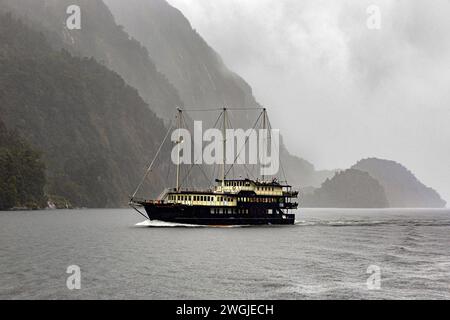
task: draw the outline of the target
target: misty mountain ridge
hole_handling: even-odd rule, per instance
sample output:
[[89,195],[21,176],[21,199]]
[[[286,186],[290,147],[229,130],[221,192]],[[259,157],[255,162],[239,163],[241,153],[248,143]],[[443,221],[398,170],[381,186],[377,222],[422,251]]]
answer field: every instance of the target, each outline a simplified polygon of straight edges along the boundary
[[[137,89],[144,100],[150,107],[154,111],[160,116],[168,118],[173,116],[177,106],[183,105],[176,89],[170,84],[165,75],[159,72],[150,57],[146,48],[132,38],[119,26],[115,22],[114,18],[106,5],[100,0],[0,0],[0,10],[13,12],[25,22],[31,24],[33,29],[43,32],[51,45],[55,48],[65,48],[74,55],[82,57],[92,57],[110,69],[118,73],[131,86]],[[66,9],[71,5],[78,5],[81,10],[81,30],[69,30],[66,25],[67,14]]]
[[[201,109],[219,108],[226,106],[230,108],[252,108],[261,106],[253,95],[251,86],[224,64],[220,56],[192,27],[190,23],[180,11],[172,6],[165,0],[154,0],[150,1],[132,0],[125,2],[118,0],[105,0],[119,24],[123,25],[126,31],[133,37],[139,41],[148,49],[152,60],[156,63],[157,67],[177,89],[185,105]],[[280,146],[280,158],[289,181],[293,186],[318,186],[328,177],[333,175],[332,171],[316,171],[313,164],[308,161],[290,153],[285,146],[282,139]],[[233,127],[249,128],[254,120],[250,114],[242,113],[234,118]],[[268,107],[268,114],[278,111]]]
[[321,187],[315,190],[311,193],[307,193],[303,195],[302,206],[307,207],[338,208],[385,208],[389,206],[385,191],[378,181],[370,176],[367,172],[354,169],[348,169],[348,170],[337,172],[333,178],[325,180]]
[[[131,16],[124,29],[115,23],[115,19],[102,0],[0,0],[0,9],[12,11],[17,15],[33,22],[33,28],[44,32],[54,47],[64,47],[75,55],[94,58],[123,77],[127,83],[138,90],[140,95],[159,116],[165,119],[172,119],[177,106],[185,106],[192,103],[200,107],[254,107],[259,105],[253,97],[251,87],[237,75],[226,68],[218,54],[194,31],[186,18],[176,9],[163,0],[126,2],[125,9],[113,11],[116,16],[122,17],[121,11]],[[289,153],[282,142],[280,148],[285,171],[291,184],[297,186],[304,185],[319,186],[323,179],[333,174],[327,171],[316,172],[312,163]],[[66,28],[65,23],[67,5],[79,5],[82,11],[82,29],[71,31]],[[246,127],[254,120],[250,114],[243,114],[235,119],[234,127]],[[137,29],[145,32],[133,34],[141,43],[126,33],[134,21],[138,22]],[[150,47],[150,52],[140,43]],[[114,2],[108,2],[114,9]]]
[[434,189],[426,186],[416,178],[412,172],[399,163],[389,160],[384,160],[376,158],[369,158],[358,161],[352,168],[367,172],[382,185],[386,192],[390,207],[407,207],[422,208],[445,207],[446,203]]
[[348,170],[339,170],[332,179],[327,178],[320,188],[302,188],[303,200],[303,206],[308,207],[364,208],[440,208],[445,207],[446,203],[435,190],[426,186],[416,178],[412,172],[397,162],[375,158],[362,159]]
[[[164,124],[148,107],[135,90],[126,84],[122,78],[91,58],[74,57],[64,49],[59,51],[53,49],[42,34],[31,29],[25,24],[8,14],[0,14],[0,111],[1,119],[9,128],[17,131],[36,149],[41,151],[47,168],[46,173],[48,182],[46,188],[47,194],[64,198],[76,207],[114,207],[123,206],[127,203],[129,195],[141,177],[148,160],[156,151],[166,130]],[[157,195],[167,176],[159,170],[155,170],[152,176],[153,184],[147,183],[143,189],[149,194]]]
[[[163,120],[172,117],[176,106],[193,105],[200,107],[242,107],[259,105],[253,96],[251,87],[241,78],[226,67],[219,56],[192,27],[183,14],[163,0],[143,1],[135,0],[127,1],[123,11],[119,0],[106,0],[112,11],[101,0],[0,0],[0,12],[13,12],[22,22],[6,15],[2,24],[0,50],[2,59],[0,79],[1,88],[0,103],[1,117],[8,128],[16,130],[37,149],[42,151],[47,170],[49,193],[68,199],[76,206],[104,207],[125,206],[128,196],[138,182],[149,159],[153,156],[167,129]],[[337,174],[333,171],[316,171],[313,164],[289,153],[281,141],[281,157],[288,180],[294,187],[322,187],[312,192],[318,195],[307,202],[354,206],[420,206],[440,207],[446,204],[434,190],[425,186],[403,167],[377,159],[363,160],[344,173]],[[145,196],[158,194],[174,177],[167,162],[152,174],[153,183],[144,185]],[[82,30],[69,31],[65,26],[66,8],[75,3],[82,8]],[[162,159],[170,158],[168,147],[163,150]],[[250,119],[244,115],[237,121],[248,124]],[[397,177],[399,181],[392,181],[388,176]],[[115,18],[126,27],[116,25]],[[377,196],[372,199],[367,198],[370,193]],[[17,33],[17,40],[11,37]]]

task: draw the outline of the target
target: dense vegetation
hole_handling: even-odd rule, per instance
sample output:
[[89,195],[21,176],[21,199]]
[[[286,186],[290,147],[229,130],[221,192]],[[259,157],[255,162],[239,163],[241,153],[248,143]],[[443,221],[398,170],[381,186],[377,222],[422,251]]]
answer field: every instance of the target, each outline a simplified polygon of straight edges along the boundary
[[35,150],[15,133],[9,132],[0,120],[0,210],[10,209],[16,207],[41,208],[45,207],[47,200],[44,192],[44,188],[46,183],[45,172],[45,167],[41,159],[41,153]]
[[[3,121],[8,127],[17,131],[34,146],[43,151],[43,160],[47,166],[48,194],[67,199],[75,206],[97,207],[123,206],[142,175],[147,161],[155,152],[166,130],[162,121],[152,112],[134,89],[128,86],[120,76],[101,65],[93,59],[73,57],[70,53],[64,50],[55,50],[48,44],[44,35],[33,30],[9,14],[0,15],[0,113]],[[148,184],[145,190],[149,193],[160,192],[160,186]],[[163,185],[159,176],[159,171],[155,171],[153,180]]]
[[[175,114],[176,107],[182,105],[176,89],[172,86],[163,74],[159,72],[150,57],[147,49],[127,34],[122,27],[116,24],[114,18],[102,0],[59,0],[55,1],[39,0],[0,0],[0,10],[12,12],[28,24],[32,24],[32,29],[42,31],[50,43],[54,48],[63,48],[67,50],[73,55],[83,57],[91,57],[108,68],[118,73],[129,85],[138,90],[141,97],[159,116],[171,117]],[[79,5],[82,13],[81,20],[81,30],[68,30],[66,26],[67,15],[66,10],[69,5]]]
[[368,173],[353,169],[348,170],[336,173],[332,179],[328,179],[322,184],[321,188],[317,189],[311,194],[305,194],[302,205],[306,207],[320,207],[343,208],[381,208],[390,207],[384,190],[377,180],[371,177]]

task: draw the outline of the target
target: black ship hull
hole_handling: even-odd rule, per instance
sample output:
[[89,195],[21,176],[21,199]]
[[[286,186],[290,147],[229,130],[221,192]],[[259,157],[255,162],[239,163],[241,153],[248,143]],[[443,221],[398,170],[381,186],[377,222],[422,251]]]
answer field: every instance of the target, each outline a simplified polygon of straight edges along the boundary
[[245,225],[293,225],[295,222],[295,214],[290,214],[284,213],[279,209],[269,209],[265,207],[232,208],[222,207],[189,206],[185,205],[173,205],[165,204],[159,205],[142,203],[150,220],[155,220],[181,224],[199,225],[220,226]]

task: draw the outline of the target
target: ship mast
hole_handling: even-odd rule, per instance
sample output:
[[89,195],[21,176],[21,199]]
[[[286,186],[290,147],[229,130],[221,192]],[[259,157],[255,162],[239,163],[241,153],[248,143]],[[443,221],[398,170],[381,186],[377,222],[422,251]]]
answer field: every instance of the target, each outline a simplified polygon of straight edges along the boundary
[[177,150],[178,156],[177,166],[176,177],[176,191],[179,192],[180,190],[179,180],[180,172],[180,151],[181,137],[181,133],[180,131],[182,123],[182,110],[179,108],[177,108],[178,112],[178,138],[177,142],[178,146],[177,145],[178,151]]
[[[267,124],[266,126],[267,111],[266,108],[263,108],[263,120],[262,118],[263,124],[263,128],[262,126],[263,132],[263,148],[267,148],[267,143],[266,128]],[[262,171],[262,182],[264,182],[265,177],[264,172],[264,168]],[[263,156],[264,158],[267,151],[268,150],[262,150]],[[263,160],[263,165],[265,162],[265,157]]]
[[225,180],[225,168],[226,150],[226,119],[227,109],[225,108],[223,108],[223,124],[222,128],[223,144],[223,150],[222,169],[222,191],[224,190]]

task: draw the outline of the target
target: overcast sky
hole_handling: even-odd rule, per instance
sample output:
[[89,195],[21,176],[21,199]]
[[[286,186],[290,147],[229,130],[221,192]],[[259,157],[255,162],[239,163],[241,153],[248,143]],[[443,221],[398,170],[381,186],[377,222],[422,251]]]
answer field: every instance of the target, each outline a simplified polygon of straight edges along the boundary
[[[347,168],[363,157],[374,156],[398,161],[408,167],[424,183],[438,190],[445,199],[450,203],[450,0],[337,1],[299,0],[168,0],[171,4],[181,10],[210,45],[219,53],[230,68],[245,78],[253,88],[257,100],[269,108],[274,127],[280,128],[290,150],[315,164],[318,169]],[[381,29],[368,29],[367,24],[367,9],[371,4],[378,5],[381,15]]]

